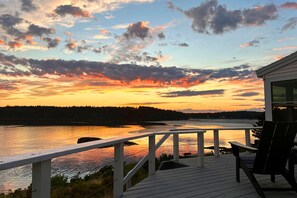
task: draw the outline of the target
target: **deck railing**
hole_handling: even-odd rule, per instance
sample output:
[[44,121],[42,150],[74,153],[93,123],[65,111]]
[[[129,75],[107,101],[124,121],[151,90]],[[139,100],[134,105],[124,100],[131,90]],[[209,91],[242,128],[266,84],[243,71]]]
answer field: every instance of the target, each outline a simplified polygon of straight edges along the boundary
[[[173,130],[163,132],[143,133],[135,135],[127,136],[123,138],[113,138],[102,140],[89,142],[81,144],[67,146],[59,148],[45,150],[43,151],[18,155],[14,156],[2,157],[0,159],[0,171],[17,167],[29,164],[32,164],[32,198],[50,198],[51,180],[51,159],[88,150],[110,146],[114,146],[114,197],[119,197],[123,196],[124,186],[128,189],[131,185],[131,179],[136,172],[140,169],[147,160],[148,162],[148,169],[149,177],[155,173],[155,159],[156,151],[170,135],[173,135],[173,152],[174,160],[179,160],[179,135],[182,134],[197,133],[197,154],[198,158],[197,162],[197,166],[204,167],[204,133],[212,129],[214,137],[214,155],[218,157],[219,155],[219,130],[245,130],[245,136],[246,144],[250,145],[250,130],[256,127],[250,127],[248,128],[231,128],[195,129]],[[148,137],[148,154],[142,158],[134,168],[124,177],[123,173],[124,161],[124,143],[125,141]],[[157,135],[161,135],[163,136],[156,144],[155,140]]]

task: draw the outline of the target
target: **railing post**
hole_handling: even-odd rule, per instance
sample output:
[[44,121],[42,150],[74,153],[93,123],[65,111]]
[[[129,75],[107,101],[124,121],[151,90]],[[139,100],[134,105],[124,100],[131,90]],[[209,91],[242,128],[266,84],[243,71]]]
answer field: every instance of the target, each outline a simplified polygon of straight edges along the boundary
[[197,147],[198,149],[198,166],[203,167],[204,167],[204,132],[198,132],[197,135],[198,143],[197,141],[198,145]]
[[220,156],[219,149],[219,131],[220,130],[216,129],[213,131],[214,145],[214,155],[215,157],[219,157]]
[[124,145],[123,143],[119,143],[114,145],[114,184],[113,188],[114,197],[117,198],[121,197],[123,194],[123,173],[124,175],[123,171],[124,153]]
[[149,135],[149,168],[148,173],[149,171],[149,176],[152,176],[155,172],[155,135],[151,135],[150,137]]
[[51,159],[49,160],[47,160],[39,162],[33,163],[32,172],[32,198],[50,198],[51,186]]
[[248,129],[245,130],[245,135],[246,145],[249,146],[251,145],[250,134],[250,130]]
[[174,160],[179,160],[179,134],[175,133],[174,135],[173,133],[173,148]]

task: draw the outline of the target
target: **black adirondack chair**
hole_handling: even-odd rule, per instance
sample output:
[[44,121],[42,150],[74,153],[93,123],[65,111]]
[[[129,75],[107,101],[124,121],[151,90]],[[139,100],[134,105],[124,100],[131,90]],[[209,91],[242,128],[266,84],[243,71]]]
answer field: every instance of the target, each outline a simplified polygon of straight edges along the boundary
[[[263,127],[258,148],[251,147],[235,142],[229,142],[232,147],[232,151],[236,158],[236,178],[237,182],[240,182],[240,167],[244,171],[247,176],[256,190],[260,197],[265,197],[263,191],[275,191],[292,190],[297,192],[297,185],[294,176],[291,171],[285,167],[291,154],[291,151],[297,130],[297,122],[287,123],[280,123],[268,121],[265,121]],[[288,182],[292,188],[262,188],[259,184],[254,175],[255,174],[260,174],[271,175],[271,180],[275,183],[275,175],[282,175]],[[239,152],[241,149],[256,153],[249,155],[243,155]]]

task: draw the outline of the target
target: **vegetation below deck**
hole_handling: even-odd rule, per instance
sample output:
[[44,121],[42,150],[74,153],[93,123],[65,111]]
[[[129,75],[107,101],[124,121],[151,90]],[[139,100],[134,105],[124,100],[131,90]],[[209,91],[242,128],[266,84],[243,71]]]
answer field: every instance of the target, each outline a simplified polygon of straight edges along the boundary
[[[51,178],[51,198],[93,198],[97,197],[106,198],[111,198],[113,194],[113,165],[107,165],[96,172],[85,176],[80,178],[79,172],[75,177],[69,178],[63,175],[56,175]],[[11,191],[6,194],[0,194],[0,198],[27,198],[31,197],[32,185],[25,189],[18,189],[13,192]],[[131,182],[132,186],[139,182],[148,176],[148,163],[145,163],[132,178]],[[156,161],[156,167],[160,166],[161,162],[170,160],[174,157],[172,155],[162,154]],[[137,164],[133,162],[134,163],[125,164],[124,169],[124,176]]]

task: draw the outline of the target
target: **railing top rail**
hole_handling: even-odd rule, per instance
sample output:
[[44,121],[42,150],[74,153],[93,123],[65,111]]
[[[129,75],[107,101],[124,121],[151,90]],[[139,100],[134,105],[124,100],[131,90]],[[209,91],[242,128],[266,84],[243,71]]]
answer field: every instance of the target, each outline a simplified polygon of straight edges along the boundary
[[259,129],[262,127],[227,127],[225,128],[221,127],[216,128],[198,128],[178,129],[174,129],[167,131],[153,132],[149,132],[130,135],[129,136],[112,138],[83,143],[83,144],[70,145],[62,147],[44,150],[36,152],[29,153],[17,155],[12,156],[0,157],[0,170],[3,170],[20,166],[33,163],[50,159],[62,156],[71,154],[85,151],[97,148],[100,148],[110,146],[127,141],[147,137],[153,135],[176,134],[199,133],[204,133],[209,130],[242,130],[255,129]]
[[12,156],[0,157],[0,170],[2,170],[16,167],[37,162],[46,160],[62,156],[71,154],[85,151],[97,148],[107,147],[108,146],[112,146],[119,143],[122,143],[129,140],[141,138],[151,135],[151,133],[141,133],[141,134],[126,136],[125,138],[121,137],[111,138],[103,140],[98,140],[84,143],[80,144],[70,145],[62,147],[44,150],[41,151],[22,154]]
[[190,130],[190,131],[194,130],[198,131],[196,130],[202,130],[206,131],[211,130],[221,130],[219,131],[224,130],[247,130],[258,129],[262,129],[262,127],[215,127],[213,128],[197,128],[181,129],[172,129],[169,131],[176,131],[181,130],[185,131]]
[[199,129],[193,128],[191,129],[177,129],[166,131],[161,131],[152,133],[156,135],[171,134],[180,134],[195,133],[204,133],[207,131],[203,129]]
[[190,130],[167,131],[157,132],[151,132],[135,134],[123,137],[109,138],[109,139],[93,141],[80,144],[70,145],[62,147],[50,149],[34,152],[16,155],[12,156],[0,157],[0,170],[3,170],[20,166],[24,165],[38,162],[71,154],[85,151],[97,148],[100,148],[109,146],[113,146],[116,144],[131,140],[136,139],[142,138],[154,135],[170,134],[181,133],[200,133],[205,131],[194,129]]

